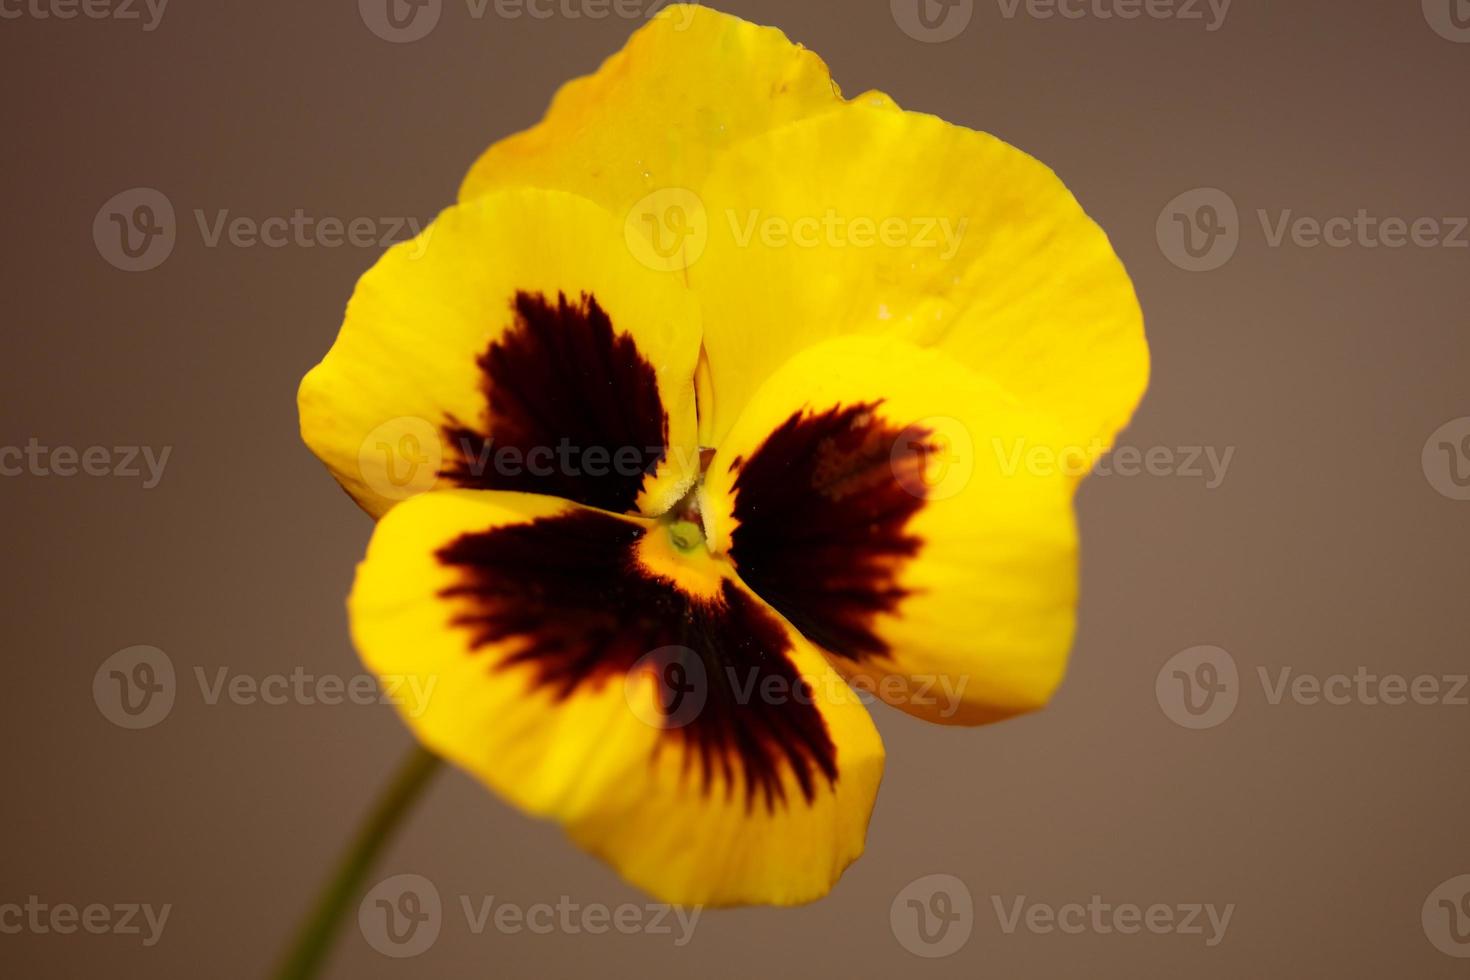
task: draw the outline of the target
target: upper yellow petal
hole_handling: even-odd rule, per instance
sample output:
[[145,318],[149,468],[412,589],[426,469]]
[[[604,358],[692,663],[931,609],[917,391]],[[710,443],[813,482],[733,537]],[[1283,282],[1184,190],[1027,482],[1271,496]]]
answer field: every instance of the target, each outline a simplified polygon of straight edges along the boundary
[[698,190],[719,155],[739,141],[792,121],[828,111],[843,101],[820,57],[790,41],[777,29],[759,26],[701,5],[673,4],[661,11],[593,75],[570,81],[558,92],[544,120],[533,128],[494,144],[475,164],[462,185],[461,201],[498,187],[524,185],[575,191],[622,215],[647,194],[667,188]]
[[353,497],[374,517],[419,492],[453,485],[545,492],[612,509],[661,513],[678,500],[698,475],[694,383],[701,344],[697,305],[683,284],[640,265],[626,247],[621,224],[600,206],[567,193],[521,189],[502,191],[448,210],[419,238],[390,250],[360,281],[333,349],[301,384],[299,403],[303,437]]
[[1051,169],[992,136],[945,123],[934,117],[854,102],[745,141],[723,156],[700,193],[708,216],[708,241],[688,274],[701,299],[715,419],[702,410],[701,427],[717,440],[727,433],[762,381],[795,353],[821,340],[847,334],[892,335],[923,346],[937,346],[1061,425],[1067,440],[1093,461],[1129,420],[1147,384],[1149,360],[1141,312],[1131,282],[1106,237]]

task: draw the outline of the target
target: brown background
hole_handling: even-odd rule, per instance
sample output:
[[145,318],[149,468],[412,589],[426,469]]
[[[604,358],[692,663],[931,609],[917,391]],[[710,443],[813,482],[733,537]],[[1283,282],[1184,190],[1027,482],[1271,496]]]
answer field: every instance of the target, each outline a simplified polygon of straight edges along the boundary
[[[1154,385],[1127,444],[1238,450],[1220,488],[1184,476],[1094,479],[1081,495],[1085,565],[1081,631],[1071,677],[1051,711],[992,729],[949,731],[878,710],[890,762],[864,857],[826,900],[801,910],[706,913],[685,949],[658,935],[471,935],[457,911],[459,894],[516,902],[642,903],[612,872],[455,773],[437,783],[380,870],[432,878],[450,907],[440,942],[419,960],[384,959],[349,925],[333,977],[1131,977],[1465,976],[1470,964],[1435,951],[1419,922],[1422,903],[1440,882],[1470,871],[1465,707],[1268,705],[1255,671],[1463,674],[1470,505],[1435,493],[1419,463],[1429,433],[1470,411],[1469,250],[1268,247],[1254,214],[1464,216],[1470,48],[1434,34],[1418,3],[1238,0],[1217,32],[1197,21],[1006,18],[995,0],[979,0],[969,30],[945,45],[910,40],[881,0],[722,0],[730,11],[780,27],[825,56],[848,93],[882,87],[905,105],[996,133],[1053,165],[1113,237],[1144,300],[1156,363]],[[332,339],[347,295],[378,249],[205,247],[192,214],[431,217],[487,142],[535,122],[558,83],[593,68],[635,25],[625,19],[471,20],[461,0],[447,0],[440,28],[417,44],[389,45],[366,30],[354,3],[175,3],[154,32],[120,21],[0,20],[5,216],[2,444],[174,446],[162,485],[88,477],[4,479],[6,677],[0,901],[172,903],[162,943],[144,950],[136,937],[0,935],[0,975],[19,977],[261,977],[408,738],[388,707],[206,705],[193,672],[356,674],[341,602],[371,528],[297,441],[294,388]],[[1086,902],[1094,893],[1115,902],[1237,905],[1225,943],[1206,949],[1202,937],[1004,934],[990,901]],[[180,673],[179,703],[164,724],[135,733],[110,725],[89,695],[94,671],[112,652],[137,643],[165,649]],[[139,185],[161,189],[178,209],[178,247],[159,269],[128,275],[103,261],[91,238],[93,215],[115,193]],[[1238,255],[1217,272],[1191,274],[1170,264],[1155,237],[1156,218],[1174,196],[1201,185],[1229,191],[1245,223]],[[1200,733],[1172,724],[1155,699],[1155,675],[1174,653],[1207,642],[1230,650],[1245,686],[1234,718]],[[974,935],[948,960],[913,957],[889,929],[890,903],[909,882],[933,872],[959,876],[975,897]]]

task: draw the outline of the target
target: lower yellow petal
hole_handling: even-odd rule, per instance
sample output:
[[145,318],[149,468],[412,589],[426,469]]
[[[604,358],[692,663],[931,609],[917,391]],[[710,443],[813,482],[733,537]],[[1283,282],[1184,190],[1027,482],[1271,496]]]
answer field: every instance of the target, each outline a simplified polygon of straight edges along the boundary
[[406,721],[424,743],[529,813],[558,821],[579,844],[608,861],[629,881],[665,901],[686,904],[794,904],[819,898],[860,853],[882,768],[882,745],[861,700],[813,649],[706,554],[682,552],[665,526],[537,496],[454,490],[423,495],[394,509],[378,526],[349,601],[354,639],[367,665],[386,681],[432,692],[421,704],[400,706]]

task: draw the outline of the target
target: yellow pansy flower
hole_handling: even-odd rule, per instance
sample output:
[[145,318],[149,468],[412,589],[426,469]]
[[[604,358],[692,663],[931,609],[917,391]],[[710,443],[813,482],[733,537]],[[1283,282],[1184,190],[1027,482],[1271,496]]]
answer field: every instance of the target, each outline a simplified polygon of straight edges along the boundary
[[336,344],[300,388],[303,438],[378,525],[349,599],[353,641],[377,675],[433,696],[402,711],[418,740],[529,813],[559,821],[576,841],[657,898],[684,904],[804,903],[823,896],[861,851],[885,756],[863,693],[935,722],[972,726],[1042,707],[1062,678],[1074,628],[1077,585],[1076,484],[1133,413],[1147,382],[1148,353],[1135,291],[1107,239],[1050,169],[993,137],[900,109],[878,92],[844,100],[820,58],[773,31],[696,5],[664,9],[593,75],[565,85],[539,126],[492,146],[468,173],[458,200],[418,240],[393,248],[359,283]]

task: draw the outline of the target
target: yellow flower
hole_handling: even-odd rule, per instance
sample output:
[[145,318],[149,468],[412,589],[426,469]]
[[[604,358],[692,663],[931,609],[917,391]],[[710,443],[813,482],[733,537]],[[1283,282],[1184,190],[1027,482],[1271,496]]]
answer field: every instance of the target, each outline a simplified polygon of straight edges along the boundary
[[566,84],[539,126],[492,146],[470,171],[459,198],[419,240],[393,249],[360,281],[335,346],[301,386],[303,437],[378,525],[349,600],[354,643],[379,677],[433,696],[402,711],[419,740],[526,811],[550,819],[648,893],[679,904],[800,903],[822,897],[861,850],[885,755],[860,691],[942,724],[983,724],[1042,707],[1061,679],[1073,633],[1077,575],[1073,496],[1082,475],[1130,417],[1146,385],[1149,355],[1131,282],[1106,239],[1051,170],[995,138],[900,109],[880,93],[844,101],[819,58],[770,30],[698,6],[666,8],[594,75]]

